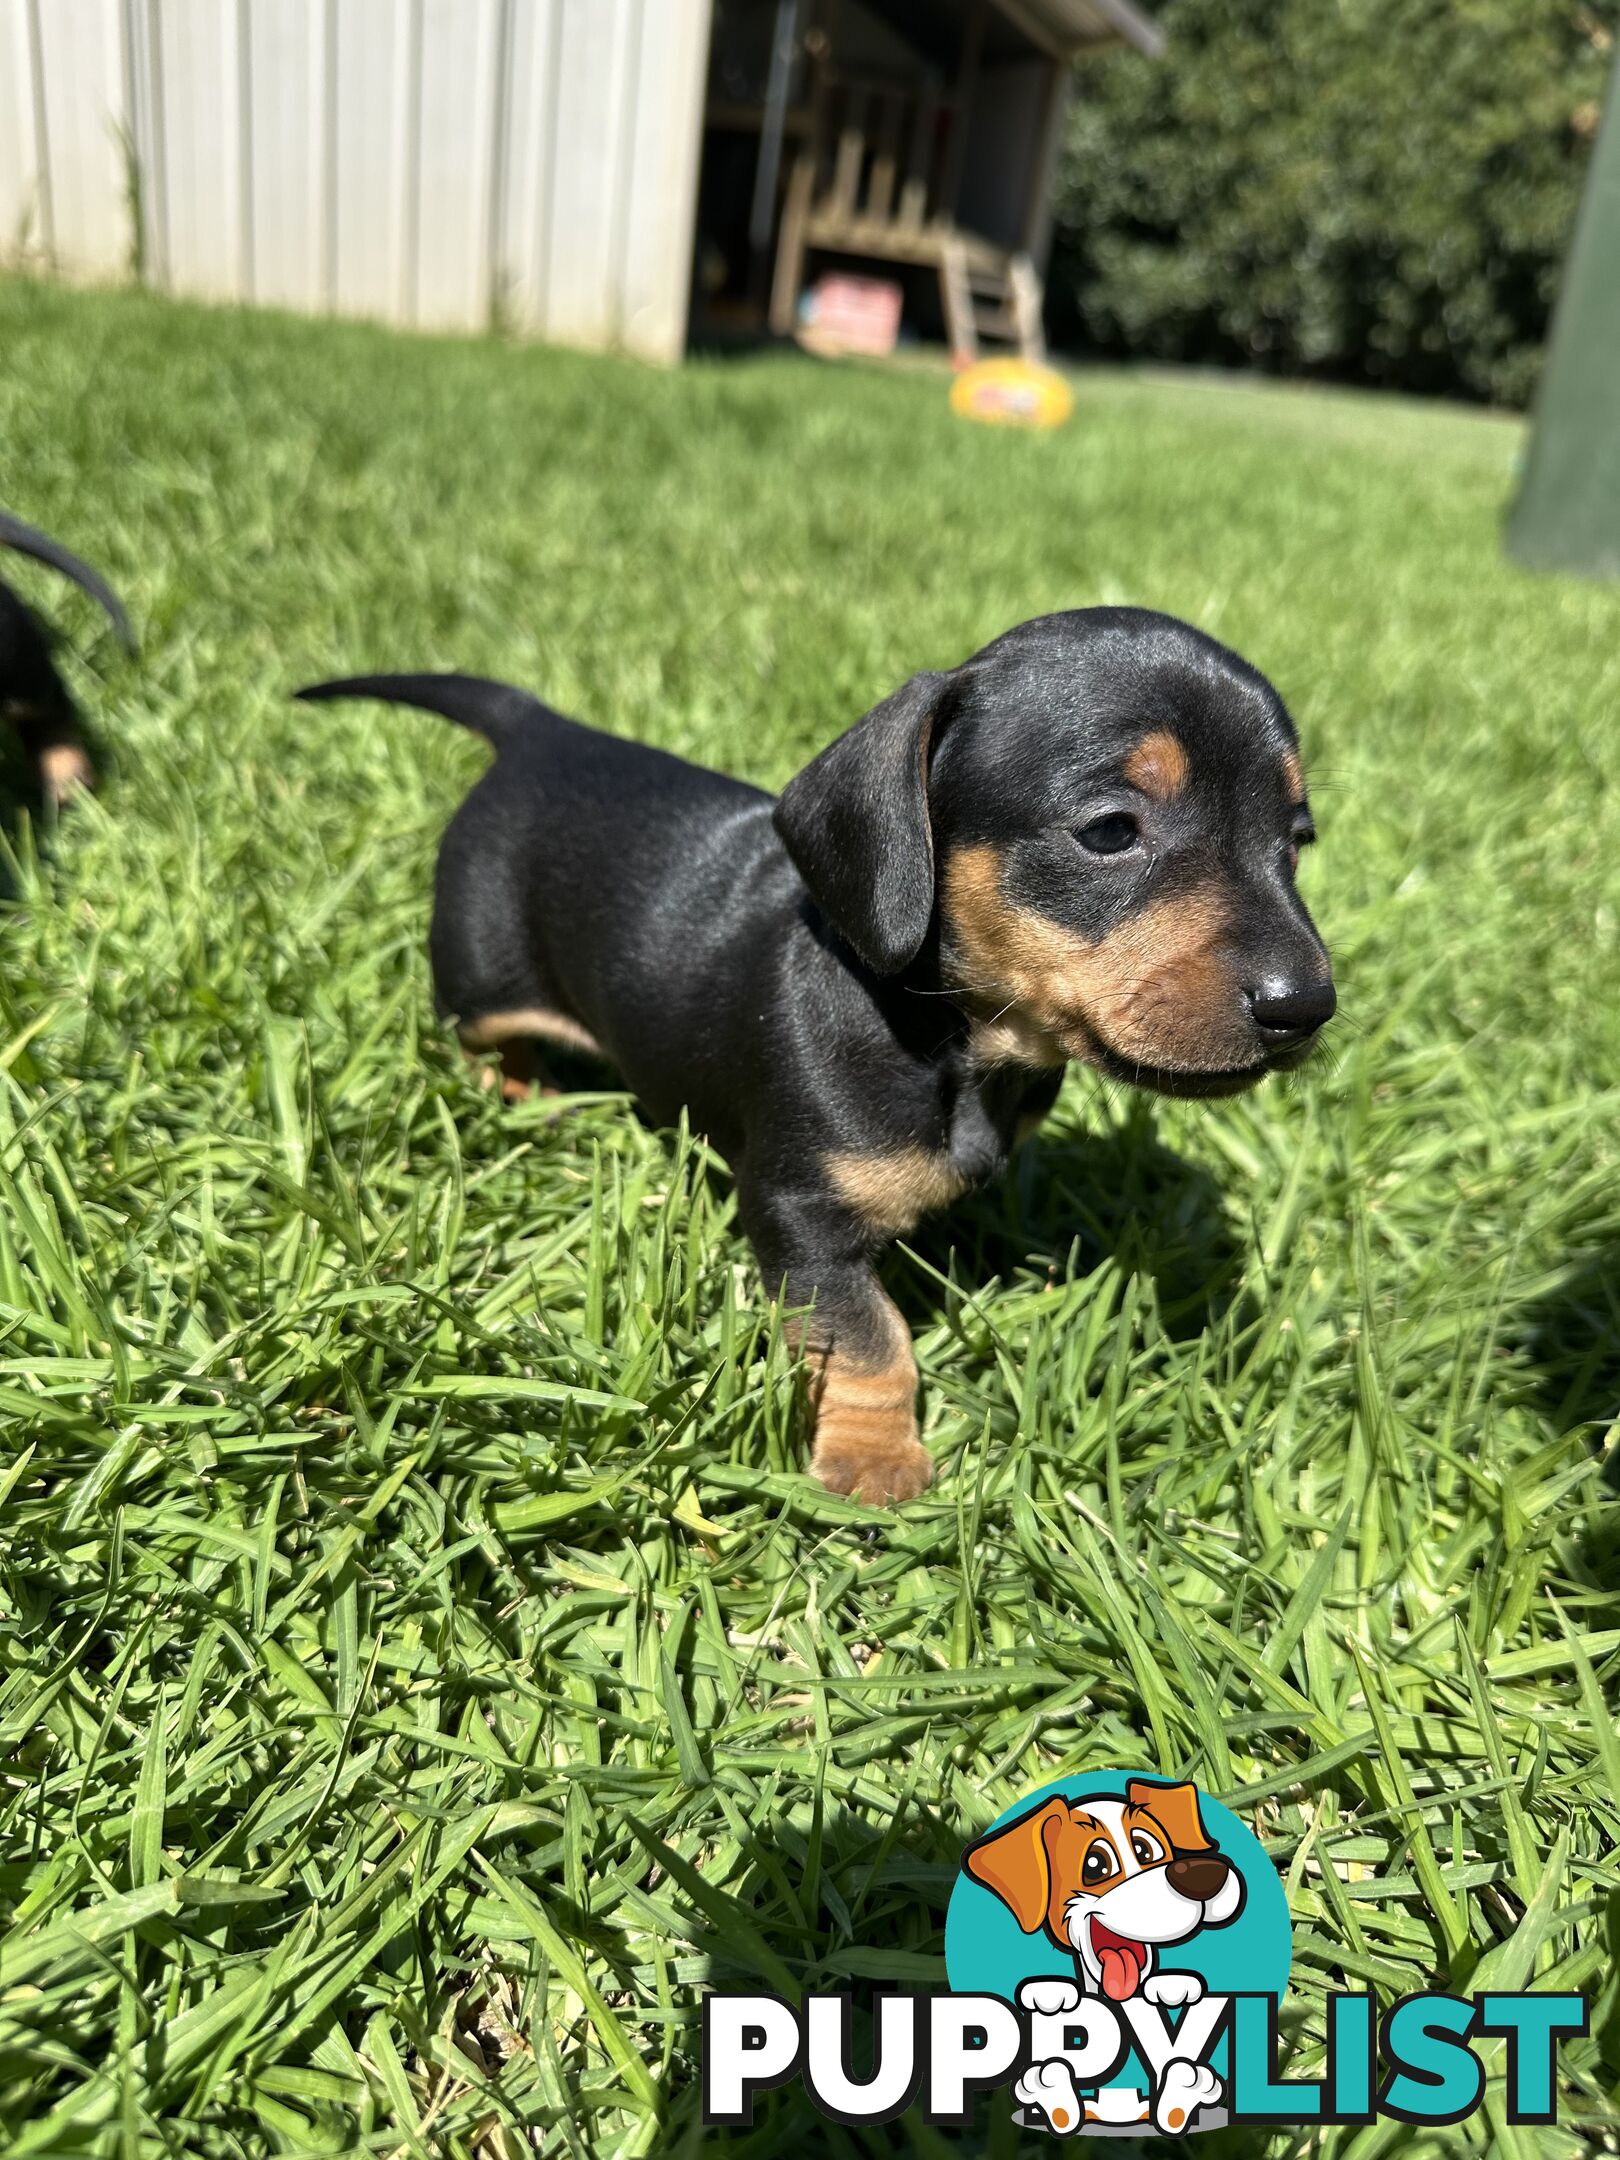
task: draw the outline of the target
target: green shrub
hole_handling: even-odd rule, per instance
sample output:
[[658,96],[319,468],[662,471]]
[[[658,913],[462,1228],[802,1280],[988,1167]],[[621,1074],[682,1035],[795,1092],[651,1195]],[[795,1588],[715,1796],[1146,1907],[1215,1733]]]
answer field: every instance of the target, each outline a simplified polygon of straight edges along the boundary
[[1530,395],[1605,85],[1619,0],[1166,0],[1157,10],[1170,44],[1161,62],[1121,54],[1083,68],[1061,176],[1052,287],[1055,319],[1108,351],[1328,374],[1522,404]]

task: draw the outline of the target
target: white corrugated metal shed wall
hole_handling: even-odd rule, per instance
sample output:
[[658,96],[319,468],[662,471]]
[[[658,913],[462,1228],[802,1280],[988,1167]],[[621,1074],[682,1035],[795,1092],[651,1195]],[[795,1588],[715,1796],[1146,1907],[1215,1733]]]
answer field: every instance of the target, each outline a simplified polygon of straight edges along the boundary
[[684,346],[711,0],[0,0],[0,258],[40,260],[71,276],[100,279],[132,273],[139,255],[150,283],[179,293],[478,330],[496,322],[554,340],[674,360]]

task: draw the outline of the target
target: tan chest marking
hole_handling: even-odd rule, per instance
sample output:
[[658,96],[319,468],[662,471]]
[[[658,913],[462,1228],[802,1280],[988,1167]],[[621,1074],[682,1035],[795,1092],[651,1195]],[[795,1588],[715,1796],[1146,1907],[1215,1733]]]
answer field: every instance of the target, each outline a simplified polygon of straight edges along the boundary
[[1124,761],[1124,775],[1129,784],[1150,799],[1161,802],[1171,800],[1183,790],[1189,778],[1189,762],[1183,746],[1171,732],[1160,729],[1145,735]]
[[967,1181],[953,1167],[946,1153],[917,1145],[886,1153],[834,1152],[824,1159],[826,1171],[839,1194],[874,1234],[891,1235],[911,1228],[923,1215],[949,1205],[967,1189]]
[[969,1046],[971,1054],[983,1067],[1011,1064],[1040,1068],[1047,1068],[1065,1063],[1069,1054],[1055,1037],[1044,1031],[1022,1012],[1015,1009],[988,1021],[974,1023],[970,1031]]

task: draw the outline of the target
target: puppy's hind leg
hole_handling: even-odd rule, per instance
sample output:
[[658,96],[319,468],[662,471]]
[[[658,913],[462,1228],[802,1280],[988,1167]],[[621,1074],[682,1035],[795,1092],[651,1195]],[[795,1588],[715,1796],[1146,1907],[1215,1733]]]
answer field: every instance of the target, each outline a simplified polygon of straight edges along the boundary
[[458,1031],[465,1057],[478,1069],[480,1086],[486,1090],[498,1086],[504,1103],[512,1104],[529,1099],[533,1094],[554,1095],[560,1092],[531,1040],[515,1036],[481,1042]]
[[441,1014],[453,1017],[463,1049],[474,1059],[500,1058],[502,1096],[513,1102],[536,1091],[557,1093],[543,1062],[544,1048],[601,1059],[603,1050],[589,1030],[570,1014],[552,981],[534,921],[525,872],[530,842],[521,816],[522,796],[511,789],[496,766],[469,794],[447,831],[437,866],[430,950],[436,998]]
[[471,1059],[499,1058],[501,1095],[508,1103],[524,1100],[537,1092],[543,1095],[560,1093],[542,1052],[546,1044],[571,1053],[602,1059],[604,1052],[589,1031],[560,1011],[535,1004],[486,1014],[469,1021],[457,1021],[457,1031],[463,1049]]

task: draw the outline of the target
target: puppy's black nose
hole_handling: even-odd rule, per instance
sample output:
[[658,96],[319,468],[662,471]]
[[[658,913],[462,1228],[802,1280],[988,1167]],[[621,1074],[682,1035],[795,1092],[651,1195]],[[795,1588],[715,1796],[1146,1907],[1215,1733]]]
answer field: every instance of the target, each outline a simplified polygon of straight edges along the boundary
[[1257,1026],[1273,1045],[1280,1047],[1299,1042],[1317,1031],[1331,1018],[1336,1008],[1336,992],[1331,978],[1305,983],[1270,978],[1248,992],[1251,1014]]

